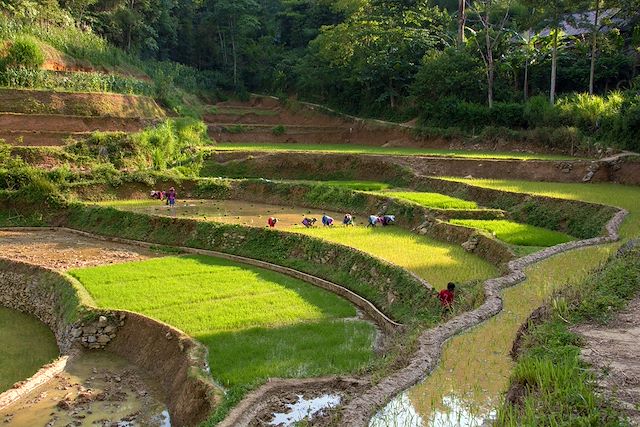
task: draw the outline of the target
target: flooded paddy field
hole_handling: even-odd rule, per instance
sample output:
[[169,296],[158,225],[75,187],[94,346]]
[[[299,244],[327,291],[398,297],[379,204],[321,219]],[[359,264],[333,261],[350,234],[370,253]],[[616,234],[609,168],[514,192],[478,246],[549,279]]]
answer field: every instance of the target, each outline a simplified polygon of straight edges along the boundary
[[90,425],[103,427],[110,426],[134,426],[167,427],[171,425],[167,408],[163,403],[164,399],[158,384],[122,359],[106,352],[85,353],[70,360],[62,373],[55,376],[52,380],[36,389],[8,407],[0,410],[0,422],[10,426],[21,427],[46,426],[53,427]]
[[0,365],[0,393],[10,389],[14,383],[27,379],[36,373],[41,367],[57,358],[59,353],[55,338],[50,329],[36,318],[18,311],[6,308],[0,306]]
[[[142,200],[123,200],[107,202],[101,204],[124,210],[155,215],[191,218],[202,220],[261,227],[266,227],[268,218],[273,215],[279,219],[276,229],[284,231],[297,232],[353,247],[412,271],[436,287],[445,286],[450,280],[462,283],[491,277],[497,275],[496,267],[474,255],[466,252],[458,245],[442,242],[396,227],[386,227],[366,228],[367,218],[355,217],[355,227],[345,227],[341,224],[344,213],[314,210],[300,207],[282,206],[230,200],[190,200],[176,202],[176,207],[172,209],[158,201]],[[323,227],[320,221],[324,212],[335,219],[335,227]],[[300,223],[305,216],[319,219],[315,226],[307,229]]]
[[[311,218],[316,218],[319,222],[315,225],[321,225],[321,219],[324,213],[334,218],[336,225],[340,224],[345,213],[292,206],[286,206],[231,200],[184,200],[176,201],[175,207],[171,208],[160,201],[154,200],[124,200],[99,203],[103,206],[108,206],[129,211],[154,215],[195,219],[200,220],[259,227],[268,227],[267,221],[271,216],[278,219],[277,228],[304,227],[301,223],[305,216]],[[366,224],[367,218],[361,217],[355,219],[357,224]]]
[[495,410],[501,404],[514,364],[509,354],[518,330],[532,312],[541,305],[555,290],[564,285],[581,281],[595,268],[607,259],[613,246],[607,246],[589,248],[558,255],[528,268],[526,272],[528,280],[503,292],[504,308],[502,312],[474,329],[453,338],[445,345],[441,362],[426,380],[399,396],[376,415],[370,423],[371,427],[398,426],[403,427],[431,426],[436,427],[462,426],[478,427],[495,416]]

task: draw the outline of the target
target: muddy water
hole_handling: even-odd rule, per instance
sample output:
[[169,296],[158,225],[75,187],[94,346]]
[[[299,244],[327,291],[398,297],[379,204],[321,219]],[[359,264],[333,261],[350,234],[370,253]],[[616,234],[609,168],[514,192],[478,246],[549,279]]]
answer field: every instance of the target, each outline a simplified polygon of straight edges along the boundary
[[612,246],[583,249],[556,256],[527,269],[528,280],[504,292],[504,309],[500,314],[468,332],[453,338],[445,346],[441,363],[426,380],[398,397],[377,414],[370,423],[371,427],[394,426],[402,427],[415,426],[480,426],[495,415],[495,410],[501,403],[502,397],[508,386],[508,380],[514,365],[509,355],[518,328],[537,307],[558,287],[583,280],[591,270],[607,259]]
[[[321,225],[321,220],[323,213],[333,217],[337,225],[341,223],[344,214],[292,206],[284,206],[229,200],[181,200],[176,202],[176,206],[171,208],[158,201],[133,201],[111,202],[107,205],[122,209],[142,213],[166,216],[189,218],[259,227],[268,227],[267,221],[269,217],[276,217],[278,221],[277,228],[282,228],[298,226],[302,227],[301,222],[305,216],[318,219],[317,225]],[[360,222],[364,222],[364,218],[357,218]]]
[[16,382],[27,379],[33,375],[44,365],[54,360],[58,355],[58,349],[54,335],[48,327],[33,317],[11,309],[0,307],[0,393],[7,390]]
[[170,422],[159,385],[143,374],[133,369],[126,361],[106,352],[84,353],[70,362],[64,372],[7,408],[0,411],[0,423],[17,427],[45,426],[49,427],[66,426],[116,426],[120,427],[137,426],[170,426]]

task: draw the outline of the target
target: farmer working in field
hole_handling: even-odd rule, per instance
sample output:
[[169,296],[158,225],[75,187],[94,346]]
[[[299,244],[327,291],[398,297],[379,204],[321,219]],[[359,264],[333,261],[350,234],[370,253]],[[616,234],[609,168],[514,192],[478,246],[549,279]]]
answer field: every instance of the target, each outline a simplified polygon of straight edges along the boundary
[[318,219],[314,218],[309,219],[311,218],[304,217],[302,224],[307,228],[314,226]]
[[382,218],[381,222],[383,226],[387,226],[392,224],[395,223],[395,216],[393,215],[384,215]]
[[176,201],[177,195],[176,191],[174,187],[171,187],[166,194],[167,202],[167,203],[170,207],[174,207]]
[[375,227],[380,221],[380,217],[379,217],[375,215],[370,215],[369,218],[367,227]]
[[275,228],[277,223],[278,223],[278,219],[274,217],[270,217],[269,219],[268,217],[268,226],[271,228]]
[[352,215],[350,214],[345,214],[343,221],[343,225],[346,226],[353,226],[354,224],[354,219]]
[[441,290],[438,296],[441,302],[442,306],[445,310],[450,312],[452,309],[455,296],[455,283],[449,282],[446,289]]
[[322,221],[323,226],[328,227],[329,227],[333,226],[334,220],[333,218],[325,214],[323,214]]

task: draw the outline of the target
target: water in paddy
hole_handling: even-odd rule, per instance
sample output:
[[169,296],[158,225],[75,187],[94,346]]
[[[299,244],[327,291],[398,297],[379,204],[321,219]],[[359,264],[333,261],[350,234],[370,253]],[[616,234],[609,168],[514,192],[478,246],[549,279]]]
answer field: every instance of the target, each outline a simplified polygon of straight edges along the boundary
[[445,346],[442,359],[439,365],[427,379],[396,398],[372,419],[369,427],[458,426],[481,426],[485,420],[490,419],[495,415],[495,410],[501,403],[514,363],[509,354],[518,329],[535,309],[542,305],[545,299],[556,289],[566,284],[579,282],[608,257],[612,246],[582,249],[553,257],[527,269],[527,281],[503,292],[504,308],[501,313],[477,327],[448,341]]
[[27,379],[33,375],[44,365],[54,360],[59,354],[55,338],[50,329],[36,318],[8,308],[0,307],[0,393],[10,388],[16,382]]
[[[325,212],[336,220],[336,226],[330,228],[324,227],[319,223],[324,212],[300,207],[289,207],[247,202],[224,200],[195,200],[179,201],[173,209],[166,207],[162,202],[145,200],[144,201],[126,200],[117,202],[108,202],[106,205],[126,210],[156,215],[182,217],[262,227],[266,226],[267,219],[272,215],[280,219],[276,229],[284,231],[294,231],[353,247],[412,271],[438,288],[445,286],[450,280],[461,283],[492,277],[497,274],[497,269],[491,264],[472,254],[466,253],[462,247],[428,238],[397,227],[384,227],[366,228],[367,217],[355,217],[356,227],[342,227],[343,214],[334,212]],[[318,219],[316,227],[306,228],[300,224],[304,216]]]
[[[320,225],[323,213],[333,217],[337,224],[341,224],[344,213],[333,212],[292,206],[285,206],[230,200],[178,200],[174,208],[167,207],[163,202],[152,200],[145,201],[134,201],[108,202],[110,206],[135,212],[166,216],[187,218],[260,227],[268,227],[267,220],[271,217],[276,217],[278,221],[277,228],[302,227],[301,222],[305,216],[317,219]],[[366,218],[356,218],[356,222],[366,222]]]
[[170,427],[170,419],[158,384],[120,358],[107,352],[88,352],[71,360],[63,372],[6,408],[0,411],[0,423],[14,427],[27,427],[38,426],[59,427],[81,425],[131,427],[133,426]]

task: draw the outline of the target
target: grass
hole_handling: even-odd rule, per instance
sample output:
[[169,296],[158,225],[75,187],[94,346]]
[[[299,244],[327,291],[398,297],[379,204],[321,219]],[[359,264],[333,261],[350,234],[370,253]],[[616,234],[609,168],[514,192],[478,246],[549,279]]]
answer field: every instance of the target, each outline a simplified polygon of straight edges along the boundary
[[429,208],[442,209],[467,210],[473,210],[478,209],[477,203],[437,193],[400,191],[385,191],[382,195],[399,199],[408,200]]
[[577,200],[614,206],[627,209],[630,213],[621,230],[621,235],[627,237],[640,236],[640,187],[606,183],[579,184],[575,183],[558,183],[536,182],[513,180],[496,180],[453,178],[444,178],[453,181],[462,182],[476,186],[514,192],[533,194],[564,199]]
[[292,278],[280,274],[205,256],[185,256],[160,258],[146,261],[76,270],[69,272],[85,286],[100,307],[135,311],[170,324],[184,331],[208,346],[210,366],[215,379],[228,387],[252,387],[271,377],[302,377],[351,372],[368,364],[372,359],[373,326],[361,321],[343,321],[356,315],[355,308],[337,296]]
[[341,227],[325,228],[318,227],[306,229],[295,229],[298,232],[353,247],[409,270],[426,280],[436,288],[445,287],[449,281],[463,283],[488,278],[497,275],[497,270],[494,266],[474,255],[467,253],[459,246],[441,242],[397,228],[375,228],[357,227],[349,228]]
[[314,152],[337,153],[395,155],[415,155],[445,157],[486,159],[544,160],[562,160],[577,159],[573,157],[557,155],[508,152],[430,149],[400,147],[396,148],[360,145],[334,144],[293,144],[281,143],[277,144],[263,143],[218,143],[211,149],[223,151],[275,151],[298,152]]
[[0,349],[0,393],[8,389],[16,382],[27,379],[34,374],[45,364],[55,359],[59,353],[54,335],[48,327],[31,316],[6,308],[0,307],[0,341],[2,345]]
[[531,329],[525,339],[525,348],[515,368],[511,381],[524,387],[526,392],[520,406],[507,404],[499,410],[496,426],[527,426],[550,425],[573,425],[624,426],[628,425],[619,412],[611,406],[597,389],[594,375],[580,358],[581,339],[569,329],[575,324],[585,322],[605,323],[632,298],[640,291],[640,253],[636,251],[620,258],[612,260],[603,270],[593,274],[586,279],[557,293],[549,302],[554,312],[546,322]]
[[524,224],[514,222],[506,220],[476,220],[452,219],[449,223],[482,230],[490,233],[499,239],[509,244],[521,246],[548,247],[575,240],[572,237],[564,233]]

